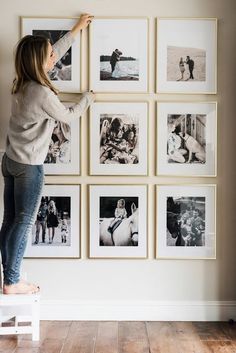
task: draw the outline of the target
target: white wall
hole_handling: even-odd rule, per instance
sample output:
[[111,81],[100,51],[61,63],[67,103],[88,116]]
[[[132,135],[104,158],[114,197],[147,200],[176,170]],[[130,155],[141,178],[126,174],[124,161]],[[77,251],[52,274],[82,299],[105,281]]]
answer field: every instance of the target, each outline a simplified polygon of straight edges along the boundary
[[[150,133],[149,140],[150,146],[154,146],[155,136],[155,101],[160,100],[218,101],[218,178],[182,178],[185,183],[218,183],[217,240],[217,260],[155,260],[154,255],[154,241],[155,235],[154,218],[155,184],[180,182],[179,178],[155,177],[155,159],[154,148],[150,147],[150,175],[146,177],[135,177],[134,183],[150,184],[149,201],[149,258],[145,260],[87,260],[88,229],[87,212],[87,183],[124,183],[134,181],[126,177],[93,177],[87,175],[88,157],[87,145],[88,133],[87,115],[83,117],[82,127],[83,131],[82,150],[82,175],[78,177],[46,177],[49,183],[75,183],[82,184],[82,258],[78,260],[58,259],[25,259],[22,270],[27,272],[29,279],[39,284],[42,290],[42,318],[69,318],[152,319],[212,319],[227,318],[235,314],[236,287],[235,282],[236,253],[235,180],[235,111],[234,107],[235,95],[235,44],[236,4],[235,0],[147,0],[143,1],[131,0],[85,0],[49,1],[10,0],[1,2],[0,41],[0,148],[3,148],[10,114],[10,88],[13,76],[13,60],[12,55],[13,47],[19,38],[19,16],[76,16],[85,11],[98,16],[148,16],[150,20],[150,59],[151,71],[150,76],[151,94],[146,94],[125,96],[115,94],[97,95],[97,99],[118,100],[150,100]],[[218,39],[218,94],[210,96],[201,95],[191,96],[160,95],[154,94],[155,68],[154,44],[155,16],[172,17],[215,17],[219,18]],[[84,58],[87,63],[87,36],[85,36]],[[87,69],[83,78],[87,89]],[[65,95],[61,98],[76,98],[76,95]],[[133,317],[132,308],[141,313]],[[167,300],[167,306],[158,306]],[[101,307],[104,312],[103,316],[99,315]],[[190,305],[190,310],[186,308],[185,304]],[[87,305],[80,307],[81,302]],[[210,306],[210,313],[208,303],[215,305]]]

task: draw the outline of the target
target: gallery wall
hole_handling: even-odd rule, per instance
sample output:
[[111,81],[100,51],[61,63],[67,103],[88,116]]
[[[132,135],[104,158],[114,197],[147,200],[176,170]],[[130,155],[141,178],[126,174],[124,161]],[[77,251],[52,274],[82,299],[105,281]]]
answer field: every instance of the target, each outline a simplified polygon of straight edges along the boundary
[[[149,57],[150,73],[149,82],[150,94],[96,94],[96,101],[149,101],[149,134],[148,138],[149,160],[149,176],[92,176],[88,174],[89,160],[89,133],[88,114],[83,115],[81,123],[81,176],[46,176],[46,183],[50,184],[81,185],[81,259],[25,259],[23,263],[23,272],[27,274],[29,280],[39,284],[41,288],[42,318],[56,319],[144,319],[148,320],[169,319],[202,319],[226,319],[235,315],[236,288],[235,284],[236,248],[235,229],[236,225],[235,210],[236,191],[234,186],[236,174],[235,162],[235,120],[234,116],[235,84],[234,76],[235,54],[236,5],[234,0],[182,0],[178,2],[171,0],[148,0],[143,3],[132,0],[118,1],[101,0],[81,1],[70,0],[65,3],[52,0],[49,5],[48,1],[34,2],[23,0],[19,2],[10,0],[1,3],[0,72],[0,149],[4,149],[4,145],[10,113],[10,89],[13,76],[13,48],[20,35],[20,16],[76,16],[86,12],[98,16],[147,16],[150,20],[150,40]],[[165,94],[155,94],[156,69],[155,64],[155,17],[218,17],[218,87],[217,94],[208,95],[202,94],[189,95]],[[217,177],[164,177],[156,176],[156,105],[158,101],[214,102],[218,102],[218,164]],[[194,260],[156,259],[155,249],[156,237],[156,199],[155,186],[165,184],[217,184],[217,217],[216,260]],[[88,215],[89,204],[88,184],[148,184],[148,259],[88,259],[89,222]],[[82,73],[83,91],[88,90],[88,33],[84,32],[82,59],[84,67]],[[76,94],[60,94],[62,100],[76,101],[80,97]],[[1,196],[3,189],[3,182],[1,178]]]

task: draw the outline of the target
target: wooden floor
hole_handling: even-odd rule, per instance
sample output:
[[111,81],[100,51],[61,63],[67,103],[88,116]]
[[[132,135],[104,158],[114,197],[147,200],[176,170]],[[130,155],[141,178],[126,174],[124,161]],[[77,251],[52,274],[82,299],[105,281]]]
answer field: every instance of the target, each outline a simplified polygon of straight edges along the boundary
[[189,322],[120,322],[114,321],[110,322],[74,321],[41,321],[41,338],[40,342],[31,342],[31,335],[7,336],[0,336],[0,352],[5,353],[117,353],[225,353],[236,353],[236,324],[223,323]]

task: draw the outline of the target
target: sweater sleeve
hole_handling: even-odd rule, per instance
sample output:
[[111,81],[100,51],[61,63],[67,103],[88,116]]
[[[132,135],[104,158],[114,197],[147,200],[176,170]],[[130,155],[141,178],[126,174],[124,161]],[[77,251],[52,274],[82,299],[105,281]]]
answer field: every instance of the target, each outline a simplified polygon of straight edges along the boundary
[[65,35],[56,42],[52,47],[52,48],[56,55],[56,62],[58,62],[70,48],[74,41],[74,37],[72,36],[70,31],[68,31]]
[[42,108],[50,117],[54,119],[65,123],[69,123],[83,114],[94,100],[94,94],[87,92],[83,94],[79,102],[70,107],[66,107],[62,104],[57,96],[51,91],[50,92],[48,96],[48,97],[44,100]]

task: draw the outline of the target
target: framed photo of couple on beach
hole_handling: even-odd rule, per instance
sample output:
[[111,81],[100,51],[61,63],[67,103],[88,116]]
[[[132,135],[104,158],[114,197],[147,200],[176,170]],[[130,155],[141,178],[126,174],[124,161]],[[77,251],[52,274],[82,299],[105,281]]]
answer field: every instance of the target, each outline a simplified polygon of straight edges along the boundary
[[43,191],[41,201],[37,213],[37,217],[30,236],[28,238],[25,256],[23,257],[42,258],[80,258],[80,185],[45,185]]
[[[55,65],[53,69],[49,72],[49,76],[53,84],[60,92],[77,93],[81,92],[81,37],[78,33],[71,47],[60,59]],[[28,17],[21,17],[21,37],[28,35],[42,35],[49,39],[52,46],[71,29],[78,20],[78,18],[66,18]]]
[[149,22],[148,18],[115,18],[95,18],[91,24],[89,30],[89,38],[90,48],[89,52],[90,58],[90,88],[96,92],[116,92],[143,93],[148,92],[148,52]]
[[203,103],[177,102],[159,102],[157,105],[157,158],[157,175],[184,176],[194,176],[215,177],[217,173],[217,105],[215,102],[211,103],[207,102]]
[[90,224],[89,257],[92,258],[147,258],[147,185],[90,185],[89,189],[90,217]]
[[90,109],[90,175],[147,175],[148,164],[147,151],[148,115],[148,102],[95,102]]
[[[80,140],[81,142],[80,117],[67,124],[63,122],[59,121],[55,121],[55,126],[53,130],[46,158],[44,162],[44,170],[46,175],[80,175]],[[67,107],[73,106],[74,102],[61,102]]]
[[192,259],[216,259],[216,185],[180,185],[157,185],[156,196],[156,211],[157,224],[156,258]]
[[217,19],[211,18],[158,18],[157,21],[157,93],[177,93],[194,94],[198,93],[207,94],[217,94]]

